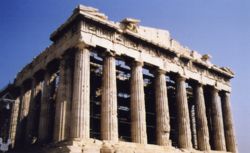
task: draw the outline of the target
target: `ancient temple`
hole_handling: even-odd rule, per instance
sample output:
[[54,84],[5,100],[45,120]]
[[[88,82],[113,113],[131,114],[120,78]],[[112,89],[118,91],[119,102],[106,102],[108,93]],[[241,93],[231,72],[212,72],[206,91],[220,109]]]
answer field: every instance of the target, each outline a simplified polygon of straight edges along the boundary
[[228,152],[237,153],[237,149],[230,103],[230,94],[231,90],[230,79],[234,77],[234,73],[229,68],[216,66],[210,62],[210,55],[202,55],[195,51],[183,46],[171,37],[168,31],[139,25],[140,21],[129,17],[119,22],[108,21],[108,17],[97,9],[80,5],[74,11],[67,21],[51,34],[50,38],[53,43],[36,57],[18,73],[13,83],[0,91],[0,112],[1,144],[9,143],[10,152],[17,153],[21,152],[44,153],[177,153],[185,152],[190,153],[224,153]]

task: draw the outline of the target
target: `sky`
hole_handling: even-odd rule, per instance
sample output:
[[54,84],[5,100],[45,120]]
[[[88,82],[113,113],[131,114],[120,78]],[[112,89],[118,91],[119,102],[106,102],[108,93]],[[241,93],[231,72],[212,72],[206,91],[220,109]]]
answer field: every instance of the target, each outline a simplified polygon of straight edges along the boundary
[[232,92],[231,99],[234,122],[239,149],[240,153],[248,153],[250,142],[250,88],[250,67],[250,30],[250,1],[244,0],[191,0],[187,1],[183,0],[156,0],[152,1],[148,0],[61,0],[0,0],[0,88],[2,88],[14,79],[16,74],[38,54],[51,44],[49,38],[50,34],[72,14],[72,10],[79,4],[95,7],[108,16],[110,20],[119,21],[126,17],[136,18],[141,20],[141,25],[169,30],[172,38],[176,39],[184,45],[203,54],[207,53],[212,56],[212,62],[217,65],[230,67],[235,73],[235,77],[232,81]]

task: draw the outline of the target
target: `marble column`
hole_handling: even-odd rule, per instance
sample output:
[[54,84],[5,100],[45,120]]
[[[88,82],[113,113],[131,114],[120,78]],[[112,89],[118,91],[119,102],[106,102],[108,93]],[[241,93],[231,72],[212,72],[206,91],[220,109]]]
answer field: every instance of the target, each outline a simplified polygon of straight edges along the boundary
[[217,150],[222,151],[226,151],[225,141],[223,125],[222,114],[221,109],[220,98],[217,89],[213,87],[211,90],[211,107],[212,115],[211,113],[212,123],[212,137],[214,145],[214,149]]
[[159,70],[156,72],[155,85],[155,89],[156,107],[156,140],[158,145],[166,146],[170,144],[169,135],[170,137],[170,122],[169,113],[168,98],[166,80],[165,71],[161,70]]
[[143,63],[141,62],[135,61],[132,66],[131,83],[130,88],[131,86],[131,134],[132,142],[140,143],[143,144],[147,144],[146,122],[145,102],[144,89],[144,85],[142,69]]
[[59,84],[57,93],[56,106],[55,116],[54,133],[54,140],[55,142],[65,140],[68,138],[69,138],[70,131],[69,127],[70,121],[68,115],[69,117],[70,113],[71,95],[72,91],[71,87],[72,81],[71,72],[72,72],[69,60],[70,59],[69,55],[64,55],[66,56],[63,56],[60,62],[59,75]]
[[37,111],[35,107],[36,107],[36,97],[39,91],[40,89],[41,91],[41,84],[36,78],[32,78],[31,96],[30,101],[30,105],[27,119],[27,123],[25,137],[26,143],[29,144],[34,143],[34,141],[36,141],[35,126],[35,116],[37,112],[35,111]]
[[234,152],[232,153],[236,153],[238,152],[237,147],[235,135],[233,123],[232,113],[231,109],[230,98],[230,93],[226,92],[223,92],[222,95],[222,111],[224,124],[225,136],[226,145],[227,151]]
[[176,97],[177,111],[178,129],[178,143],[180,148],[184,148],[188,149],[192,148],[191,134],[189,112],[187,97],[186,89],[185,78],[180,76],[179,75],[176,81],[177,86],[176,91]]
[[207,121],[206,112],[204,95],[203,91],[203,87],[200,83],[196,83],[198,84],[195,84],[194,89],[195,107],[196,107],[195,112],[196,110],[196,124],[197,130],[196,128],[197,134],[198,149],[202,151],[206,151],[212,149],[210,148],[209,137],[209,133]]
[[11,114],[10,124],[9,137],[11,140],[11,148],[14,148],[16,135],[17,129],[18,113],[19,112],[20,98],[18,97],[12,105]]
[[23,84],[21,88],[20,95],[20,100],[19,115],[17,126],[17,130],[15,146],[22,146],[24,143],[23,138],[24,140],[26,126],[27,122],[27,118],[30,104],[31,92],[30,87],[29,87],[25,84]]
[[116,76],[116,63],[114,55],[111,54],[113,53],[106,53],[105,57],[104,58],[103,72],[102,83],[102,92],[101,113],[101,138],[104,140],[118,141],[118,128],[117,107],[117,97]]
[[42,142],[47,142],[49,138],[49,128],[51,128],[50,123],[50,118],[52,118],[53,117],[49,115],[51,114],[50,96],[51,89],[50,80],[51,74],[47,71],[46,70],[44,77],[44,79],[42,93],[40,113],[39,125],[38,134],[38,141],[44,143]]
[[75,55],[75,64],[74,73],[73,94],[72,106],[71,115],[71,138],[76,139],[88,139],[90,135],[90,53],[88,49],[86,48],[78,48]]

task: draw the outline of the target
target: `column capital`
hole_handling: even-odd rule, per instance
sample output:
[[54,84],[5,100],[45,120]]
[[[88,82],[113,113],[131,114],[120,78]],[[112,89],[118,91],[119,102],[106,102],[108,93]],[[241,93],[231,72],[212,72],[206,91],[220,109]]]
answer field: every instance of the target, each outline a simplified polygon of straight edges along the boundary
[[203,87],[205,85],[201,83],[203,82],[201,82],[196,80],[192,82],[195,88],[196,87]]
[[144,62],[136,59],[134,61],[133,59],[132,65],[135,66],[143,66],[144,64]]
[[107,50],[102,54],[106,57],[115,57],[116,55],[117,54],[113,51]]
[[84,42],[82,41],[81,41],[77,42],[77,43],[74,47],[78,49],[89,48],[90,46]]
[[230,96],[231,94],[231,92],[223,90],[220,92],[227,96]]
[[214,92],[219,92],[220,91],[218,87],[214,86],[212,86],[211,91]]
[[177,81],[185,81],[187,78],[184,76],[179,74],[177,77]]
[[155,74],[164,74],[165,75],[167,71],[162,69],[163,68],[157,68],[155,72],[157,73]]

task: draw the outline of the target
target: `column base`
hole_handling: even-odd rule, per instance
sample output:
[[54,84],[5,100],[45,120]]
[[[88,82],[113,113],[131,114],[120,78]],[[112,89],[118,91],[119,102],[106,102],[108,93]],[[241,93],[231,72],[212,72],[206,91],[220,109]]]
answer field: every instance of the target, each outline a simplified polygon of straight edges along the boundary
[[181,149],[170,146],[162,146],[147,144],[146,145],[142,144],[127,142],[120,142],[116,143],[111,141],[103,141],[91,139],[90,139],[86,141],[79,141],[71,140],[58,143],[55,143],[42,146],[32,146],[26,149],[15,149],[7,153],[227,153],[229,152],[221,151],[200,151],[192,149]]

